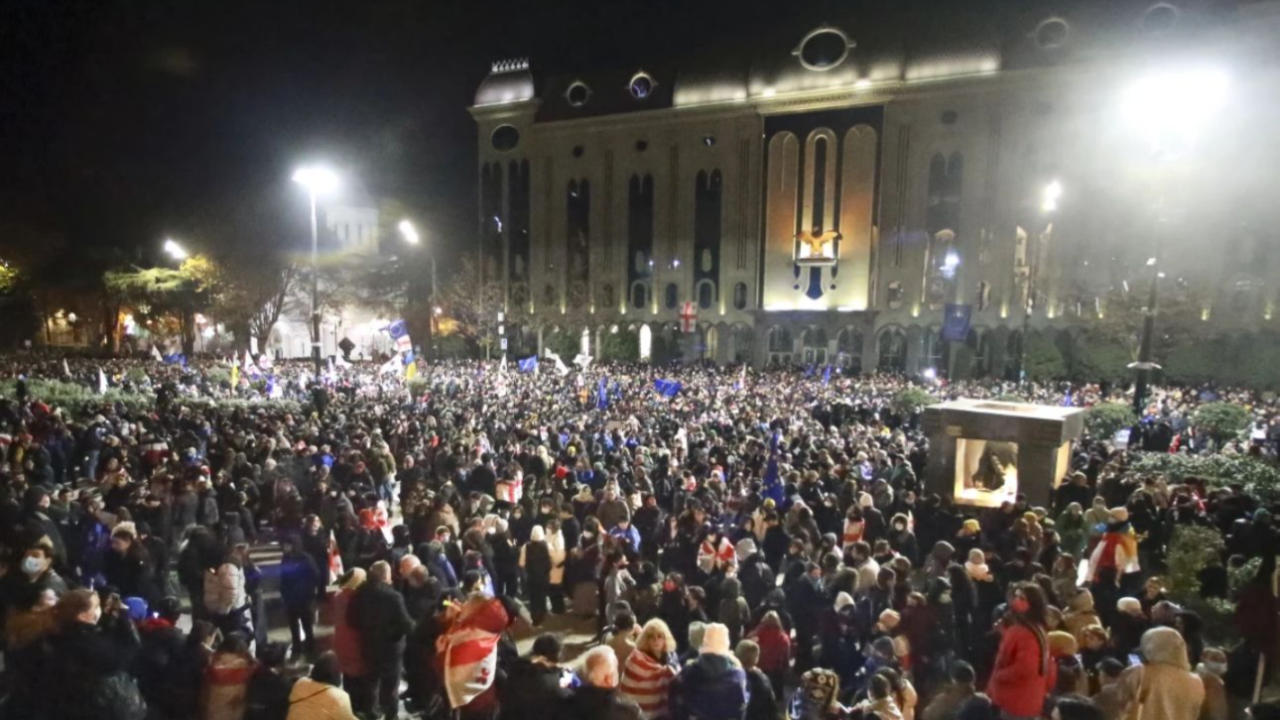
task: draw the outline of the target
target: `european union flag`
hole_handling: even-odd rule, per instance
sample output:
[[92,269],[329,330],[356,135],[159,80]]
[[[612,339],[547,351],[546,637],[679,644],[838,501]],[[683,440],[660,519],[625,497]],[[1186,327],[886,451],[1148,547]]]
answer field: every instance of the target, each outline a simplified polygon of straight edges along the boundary
[[185,367],[187,364],[187,360],[184,354],[180,353],[172,353],[174,354],[167,355],[163,357],[163,362],[167,364],[179,364]]
[[785,496],[783,485],[781,481],[778,462],[780,434],[776,431],[771,438],[770,453],[763,480],[763,493],[766,498],[772,498],[778,507],[782,509]]
[[407,326],[404,319],[392,321],[387,327],[387,331],[393,339],[397,339],[402,336],[408,334]]
[[658,379],[654,381],[655,389],[662,395],[666,397],[674,397],[682,388],[682,384],[677,381],[666,379]]
[[949,303],[945,305],[943,326],[941,330],[941,336],[944,341],[962,342],[966,340],[969,332],[972,313],[972,306],[968,304]]
[[831,377],[832,368],[829,364],[824,368],[823,379],[823,385],[829,385]]
[[527,358],[518,360],[518,367],[521,372],[534,372],[538,367],[538,359],[536,355]]

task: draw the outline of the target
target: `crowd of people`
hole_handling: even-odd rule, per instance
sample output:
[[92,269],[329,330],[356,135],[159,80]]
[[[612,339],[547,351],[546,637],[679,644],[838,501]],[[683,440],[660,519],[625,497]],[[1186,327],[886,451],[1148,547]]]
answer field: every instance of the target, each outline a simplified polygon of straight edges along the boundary
[[[3,718],[285,719],[422,716],[492,720],[525,716],[697,720],[877,718],[881,720],[1010,718],[1226,720],[1242,710],[1278,644],[1273,517],[1241,489],[1141,475],[1130,468],[1133,451],[1250,453],[1274,462],[1277,433],[1216,444],[1187,425],[1202,392],[1158,389],[1127,450],[1086,436],[1048,507],[1031,507],[1022,499],[978,512],[923,489],[928,445],[915,411],[893,401],[910,380],[894,376],[826,377],[811,372],[603,365],[584,370],[528,372],[481,363],[423,364],[413,383],[380,375],[377,366],[332,368],[316,376],[307,364],[281,363],[254,378],[208,360],[189,364],[14,358],[7,361],[15,395],[0,401],[0,605],[4,644]],[[1200,573],[1205,598],[1226,598],[1228,570],[1260,557],[1254,579],[1237,599],[1247,642],[1223,647],[1195,612],[1165,596],[1165,550],[1178,525],[1216,527],[1228,539],[1222,559]],[[928,386],[938,398],[1019,396],[1031,402],[1093,404],[1124,389],[970,381]],[[155,396],[140,406],[106,401],[59,408],[26,387],[40,377]],[[591,621],[593,647],[570,662],[557,630]],[[1260,395],[1217,392],[1249,408],[1262,429],[1274,428],[1275,405]],[[279,544],[279,566],[258,567],[251,548]],[[282,615],[292,642],[269,642],[270,623]],[[1258,702],[1253,718],[1280,717],[1275,706]],[[321,616],[333,627],[332,638],[316,639]],[[533,635],[532,650],[519,654],[515,638]],[[268,586],[279,590],[279,612],[267,605]]]

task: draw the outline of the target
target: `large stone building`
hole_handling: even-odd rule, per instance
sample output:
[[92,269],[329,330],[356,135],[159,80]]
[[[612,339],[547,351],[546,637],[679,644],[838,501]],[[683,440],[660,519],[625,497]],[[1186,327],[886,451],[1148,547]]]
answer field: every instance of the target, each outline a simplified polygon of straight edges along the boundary
[[[1239,193],[1224,190],[1217,174],[1227,164],[1277,158],[1271,140],[1248,147],[1230,141],[1252,131],[1265,139],[1277,114],[1277,2],[1138,2],[1107,0],[1051,11],[1046,3],[1009,3],[1014,9],[994,16],[974,11],[971,3],[904,3],[890,14],[805,19],[791,10],[768,37],[724,38],[683,62],[656,56],[609,68],[543,69],[535,58],[495,62],[469,108],[479,128],[480,269],[489,299],[504,307],[513,353],[534,351],[564,332],[595,349],[612,333],[635,333],[641,356],[695,355],[722,361],[837,363],[854,369],[948,370],[964,346],[968,372],[1006,374],[1015,371],[1025,329],[1076,327],[1103,316],[1110,291],[1145,281],[1145,259],[1156,255],[1168,280],[1202,287],[1204,318],[1253,325],[1269,321],[1276,291],[1270,202],[1236,227],[1224,223],[1255,186],[1236,173]],[[1142,152],[1154,130],[1124,124],[1125,88],[1140,76],[1184,70],[1177,78],[1229,73],[1235,127],[1210,119],[1200,141],[1175,160]],[[973,314],[965,340],[947,343],[940,335],[947,306]],[[697,310],[697,334],[679,333],[686,301]],[[1208,231],[1232,242],[1205,248]],[[1212,202],[1186,203],[1203,192],[1215,192]],[[1242,96],[1256,105],[1238,114]],[[1170,106],[1179,115],[1195,102]]]

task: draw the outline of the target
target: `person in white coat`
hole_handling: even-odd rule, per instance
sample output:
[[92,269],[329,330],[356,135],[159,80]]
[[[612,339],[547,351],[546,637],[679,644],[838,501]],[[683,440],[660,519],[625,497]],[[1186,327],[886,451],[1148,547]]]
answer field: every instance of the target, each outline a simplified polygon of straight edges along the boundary
[[546,537],[551,561],[549,598],[553,614],[563,614],[565,609],[564,592],[563,584],[566,555],[565,542],[558,520],[553,519],[547,522],[546,531]]

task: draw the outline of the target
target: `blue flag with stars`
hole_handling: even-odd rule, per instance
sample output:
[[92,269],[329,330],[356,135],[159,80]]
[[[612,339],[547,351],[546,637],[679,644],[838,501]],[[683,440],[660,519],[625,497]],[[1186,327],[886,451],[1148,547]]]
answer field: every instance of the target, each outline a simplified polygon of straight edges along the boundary
[[538,357],[535,355],[522,359],[518,360],[518,367],[521,372],[534,372],[538,367]]

